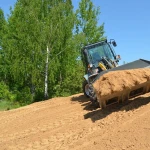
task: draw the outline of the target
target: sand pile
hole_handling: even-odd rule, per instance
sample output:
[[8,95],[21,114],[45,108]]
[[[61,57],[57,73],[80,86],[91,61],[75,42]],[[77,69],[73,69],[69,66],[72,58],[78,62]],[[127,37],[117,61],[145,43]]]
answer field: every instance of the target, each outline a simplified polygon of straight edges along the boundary
[[137,69],[129,70],[115,71],[109,72],[100,77],[93,85],[95,90],[99,97],[99,98],[105,96],[110,95],[117,92],[120,92],[126,89],[130,89],[136,85],[138,85],[144,83],[148,81],[150,81],[150,69],[148,68],[144,69]]

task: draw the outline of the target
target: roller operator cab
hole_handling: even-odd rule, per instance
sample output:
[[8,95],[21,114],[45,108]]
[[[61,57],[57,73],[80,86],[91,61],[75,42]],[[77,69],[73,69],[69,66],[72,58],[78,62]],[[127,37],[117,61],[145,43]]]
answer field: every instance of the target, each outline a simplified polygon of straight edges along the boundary
[[83,91],[85,96],[90,97],[90,99],[93,101],[91,102],[96,101],[96,96],[94,92],[92,84],[95,80],[98,74],[103,71],[114,68],[118,66],[118,63],[120,59],[120,55],[116,55],[114,49],[113,51],[113,46],[116,47],[117,45],[115,41],[116,40],[111,40],[108,43],[106,39],[105,41],[103,41],[85,46],[82,50],[82,60],[85,67],[85,72],[83,84]]

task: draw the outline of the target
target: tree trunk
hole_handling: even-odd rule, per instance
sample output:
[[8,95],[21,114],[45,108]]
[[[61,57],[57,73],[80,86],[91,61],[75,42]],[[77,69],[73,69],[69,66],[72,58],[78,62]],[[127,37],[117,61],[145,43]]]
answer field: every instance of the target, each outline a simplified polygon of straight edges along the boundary
[[45,89],[44,96],[45,100],[48,99],[49,95],[48,94],[48,68],[49,58],[48,60],[49,56],[49,49],[47,45],[47,49],[46,62],[45,75]]

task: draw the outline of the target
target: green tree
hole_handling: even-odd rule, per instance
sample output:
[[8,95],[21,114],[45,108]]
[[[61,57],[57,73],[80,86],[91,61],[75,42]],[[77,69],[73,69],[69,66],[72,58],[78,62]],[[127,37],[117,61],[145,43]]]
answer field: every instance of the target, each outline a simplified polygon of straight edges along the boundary
[[[53,1],[50,14],[47,21],[49,25],[49,35],[48,37],[49,41],[48,41],[50,49],[50,54],[51,56],[49,60],[50,60],[49,69],[49,91],[50,95],[54,96],[59,95],[64,95],[64,93],[67,93],[68,89],[64,88],[64,81],[67,80],[69,72],[71,72],[72,68],[71,65],[72,60],[76,61],[75,60],[75,53],[72,51],[74,50],[71,41],[72,43],[72,32],[74,25],[74,18],[72,2],[69,0],[63,1],[65,0],[60,0],[55,3]],[[68,83],[67,86],[69,86]]]
[[4,54],[3,45],[4,47],[3,41],[6,31],[5,27],[6,29],[6,22],[3,11],[0,7],[0,81],[3,81],[5,76],[6,70],[7,67],[5,65],[3,60]]
[[[99,9],[94,7],[93,3],[88,0],[87,1],[83,0],[79,3],[79,9],[75,12],[73,11],[72,0],[18,0],[15,5],[9,16],[5,26],[4,35],[2,39],[2,45],[3,51],[1,65],[4,70],[3,73],[3,78],[6,84],[9,85],[9,89],[15,93],[18,101],[22,104],[57,96],[64,96],[76,93],[81,92],[81,88],[83,72],[83,66],[80,60],[77,59],[81,52],[82,43],[85,44],[101,40],[103,37],[103,25],[99,26],[97,18]],[[83,3],[86,2],[86,5]]]
[[39,18],[40,10],[36,7],[41,5],[32,1],[27,1],[18,0],[15,6],[13,12],[12,10],[10,16],[8,19],[8,27],[7,25],[8,31],[5,40],[5,61],[9,60],[8,62],[10,75],[9,78],[9,84],[12,88],[16,87],[15,88],[20,91],[24,91],[23,89],[27,87],[31,90],[28,94],[32,94],[34,96],[38,90],[41,85],[42,72],[44,67],[43,53],[42,46],[43,40],[42,25],[39,20]]
[[84,37],[84,44],[87,44],[96,42],[101,40],[105,38],[104,35],[104,22],[102,25],[98,25],[98,18],[100,14],[100,7],[95,7],[91,0],[81,0],[81,2],[79,2],[79,7],[76,11],[77,20],[76,23],[76,31],[75,29],[76,34],[82,34],[82,37]]
[[[59,88],[55,88],[60,86],[66,75],[66,65],[72,57],[74,53],[70,53],[67,45],[69,44],[68,40],[72,38],[73,20],[73,9],[72,4],[70,0],[66,0],[65,2],[61,0],[57,1],[49,1],[45,0],[29,1],[18,0],[8,20],[8,33],[4,44],[8,46],[5,49],[5,60],[10,60],[11,63],[9,68],[11,77],[9,80],[12,79],[10,83],[13,88],[15,83],[18,91],[23,91],[24,88],[29,87],[32,94],[35,95],[35,99],[40,96],[38,95],[42,92],[44,97],[44,83],[46,77],[49,87],[48,92],[49,90],[50,97],[55,96]],[[46,49],[48,47],[50,52],[51,53],[47,54]],[[49,59],[48,65],[46,65],[47,55]],[[48,66],[48,72],[46,76],[46,66]]]
[[0,49],[2,49],[2,39],[4,35],[4,27],[6,24],[6,22],[3,11],[0,7]]

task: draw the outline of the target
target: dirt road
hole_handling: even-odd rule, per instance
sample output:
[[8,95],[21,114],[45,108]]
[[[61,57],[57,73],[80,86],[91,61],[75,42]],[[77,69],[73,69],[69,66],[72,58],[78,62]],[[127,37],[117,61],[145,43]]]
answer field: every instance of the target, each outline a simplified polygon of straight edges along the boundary
[[65,98],[57,98],[43,102],[35,103],[31,105],[14,110],[0,112],[0,150],[30,150],[34,149],[41,150],[105,150],[146,150],[150,149],[150,93],[147,94],[130,101],[125,104],[117,105],[112,106],[104,110],[98,109],[94,109],[91,105],[87,98],[80,94]]

